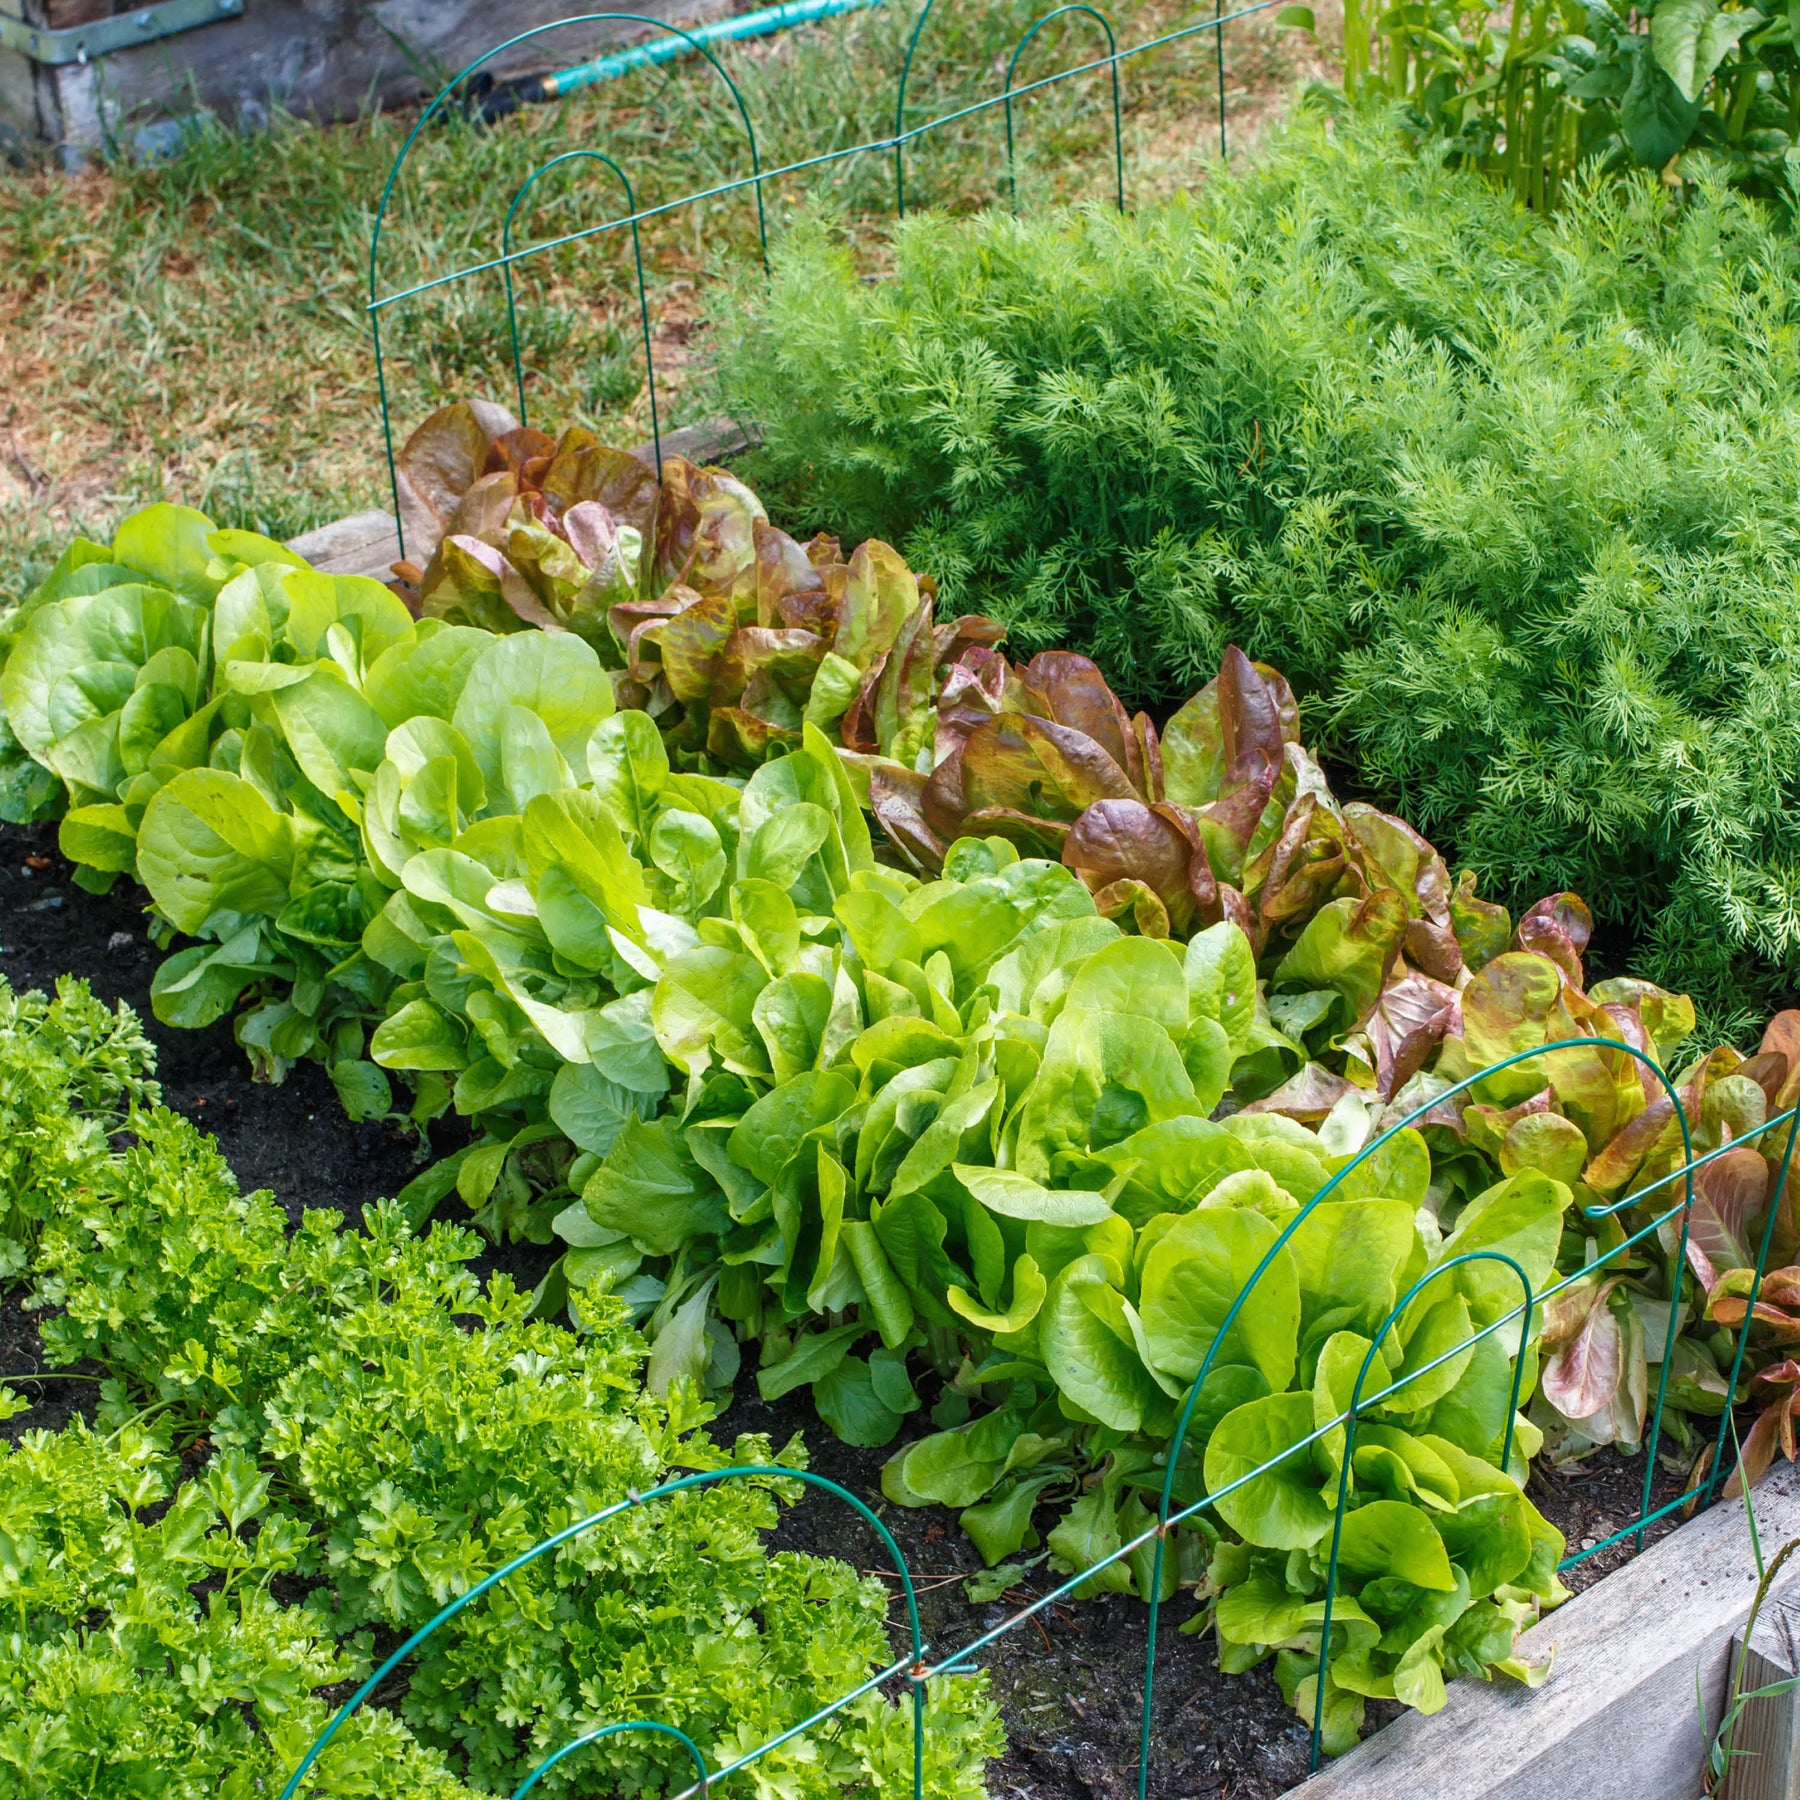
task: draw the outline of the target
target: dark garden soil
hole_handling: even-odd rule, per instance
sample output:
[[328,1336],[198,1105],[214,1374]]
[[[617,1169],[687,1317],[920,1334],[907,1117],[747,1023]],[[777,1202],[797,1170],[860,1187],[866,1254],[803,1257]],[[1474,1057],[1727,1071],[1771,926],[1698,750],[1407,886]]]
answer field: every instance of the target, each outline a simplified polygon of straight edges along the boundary
[[[332,1207],[353,1218],[364,1204],[397,1191],[419,1168],[417,1147],[403,1134],[378,1124],[350,1125],[322,1071],[301,1065],[279,1087],[251,1082],[228,1021],[203,1032],[172,1031],[154,1023],[147,989],[160,954],[147,939],[141,894],[125,884],[100,899],[77,888],[55,846],[55,827],[0,826],[0,970],[16,990],[51,989],[61,973],[81,974],[102,998],[130,1003],[157,1045],[164,1103],[214,1133],[245,1190],[267,1187],[295,1219],[307,1207]],[[1136,1788],[1147,1622],[1137,1601],[1110,1596],[1049,1608],[1005,1634],[980,1654],[1007,1727],[1009,1750],[988,1772],[995,1800],[1129,1800]],[[1265,1667],[1242,1677],[1220,1674],[1209,1638],[1179,1634],[1196,1605],[1185,1593],[1164,1609],[1159,1637],[1150,1790],[1160,1800],[1271,1800],[1306,1777],[1309,1740]],[[1040,1567],[1000,1599],[974,1606],[963,1588],[982,1563],[949,1512],[896,1509],[881,1498],[879,1470],[888,1452],[847,1447],[822,1428],[800,1396],[766,1405],[747,1376],[713,1433],[727,1443],[737,1432],[804,1433],[815,1469],[875,1507],[902,1547],[917,1586],[928,1655],[939,1658],[990,1630],[1059,1580]],[[1535,1471],[1532,1496],[1578,1550],[1605,1539],[1635,1516],[1643,1465],[1604,1453],[1573,1472]],[[35,1316],[21,1311],[16,1294],[0,1303],[0,1376],[37,1403],[0,1428],[9,1439],[30,1428],[56,1429],[93,1406],[94,1384],[40,1373]],[[903,1619],[896,1581],[872,1532],[817,1493],[787,1513],[774,1546],[845,1557],[897,1590],[891,1620]],[[521,1244],[490,1251],[474,1268],[480,1276],[506,1269],[524,1286],[535,1286],[555,1251]],[[1577,1564],[1567,1579],[1578,1590],[1628,1558],[1630,1541]],[[1659,1470],[1658,1501],[1681,1492],[1677,1473]],[[1398,1709],[1371,1705],[1371,1726]]]

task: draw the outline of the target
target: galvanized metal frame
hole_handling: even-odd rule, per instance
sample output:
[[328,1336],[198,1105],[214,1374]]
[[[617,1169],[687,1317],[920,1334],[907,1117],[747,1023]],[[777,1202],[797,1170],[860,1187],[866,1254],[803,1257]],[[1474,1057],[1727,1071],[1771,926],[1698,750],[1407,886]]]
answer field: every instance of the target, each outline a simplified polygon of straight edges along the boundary
[[0,12],[0,50],[13,51],[44,67],[85,64],[124,49],[155,43],[176,35],[243,15],[245,0],[160,0],[125,13],[65,27],[37,26]]

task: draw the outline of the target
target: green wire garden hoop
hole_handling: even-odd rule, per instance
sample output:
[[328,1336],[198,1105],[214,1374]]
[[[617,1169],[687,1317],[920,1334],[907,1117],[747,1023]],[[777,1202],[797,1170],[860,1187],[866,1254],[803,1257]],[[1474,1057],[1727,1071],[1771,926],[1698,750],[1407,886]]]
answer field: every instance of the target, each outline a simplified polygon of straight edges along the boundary
[[[381,340],[381,313],[385,308],[434,286],[497,266],[509,269],[513,261],[630,223],[635,234],[640,214],[634,209],[628,217],[518,251],[505,250],[500,260],[385,296],[379,295],[379,251],[388,205],[407,157],[424,129],[485,65],[517,46],[567,26],[611,22],[643,24],[685,41],[706,60],[725,84],[737,108],[749,144],[752,174],[729,187],[754,186],[759,242],[767,271],[767,238],[762,173],[753,122],[736,82],[704,43],[683,29],[644,15],[608,11],[575,15],[529,28],[486,51],[441,88],[414,123],[395,158],[382,191],[371,231],[368,304],[378,395],[400,551],[405,556],[404,523],[400,503],[390,407]],[[654,371],[649,374],[654,405]]]
[[[517,210],[539,178],[563,164],[576,161],[598,161],[616,174],[624,190],[628,212],[635,213],[636,204],[630,180],[614,159],[597,150],[579,149],[564,153],[538,166],[521,184],[507,210],[502,235],[508,327],[521,427],[528,425],[527,400],[516,309],[512,257],[511,233]],[[637,288],[651,422],[651,436],[657,474],[660,479],[663,470],[657,409],[652,341],[639,228],[634,220],[630,227]]]
[[1084,14],[1099,24],[1107,41],[1114,129],[1116,204],[1122,214],[1126,209],[1123,166],[1122,117],[1116,38],[1113,26],[1106,14],[1081,0],[1074,0],[1042,16],[1028,29],[1014,50],[1006,71],[1005,110],[1005,130],[1009,197],[1013,211],[1018,211],[1014,165],[1014,135],[1012,102],[1013,80],[1019,61],[1039,31],[1055,20],[1071,13]]
[[345,1701],[290,1776],[277,1800],[292,1800],[300,1784],[348,1720],[387,1676],[443,1626],[511,1575],[601,1525],[659,1498],[736,1479],[793,1480],[829,1493],[847,1504],[874,1530],[894,1562],[906,1598],[911,1657],[895,1663],[797,1725],[709,1775],[699,1750],[675,1728],[654,1722],[634,1721],[607,1726],[564,1746],[538,1767],[516,1793],[522,1797],[555,1764],[582,1747],[628,1729],[651,1730],[682,1739],[699,1768],[700,1782],[683,1795],[704,1795],[711,1783],[746,1766],[897,1674],[914,1682],[914,1800],[922,1800],[924,1708],[922,1677],[924,1650],[916,1592],[908,1564],[896,1541],[877,1515],[853,1493],[826,1478],[806,1470],[766,1465],[745,1465],[698,1473],[660,1484],[644,1492],[628,1491],[627,1497],[573,1523],[515,1557],[450,1602],[394,1650]]
[[581,1750],[610,1737],[632,1732],[643,1732],[664,1735],[676,1740],[688,1751],[698,1773],[697,1794],[703,1797],[708,1793],[709,1779],[705,1758],[691,1738],[675,1727],[656,1721],[635,1720],[608,1725],[584,1734],[562,1747],[536,1766],[514,1792],[513,1800],[523,1800],[548,1773]]

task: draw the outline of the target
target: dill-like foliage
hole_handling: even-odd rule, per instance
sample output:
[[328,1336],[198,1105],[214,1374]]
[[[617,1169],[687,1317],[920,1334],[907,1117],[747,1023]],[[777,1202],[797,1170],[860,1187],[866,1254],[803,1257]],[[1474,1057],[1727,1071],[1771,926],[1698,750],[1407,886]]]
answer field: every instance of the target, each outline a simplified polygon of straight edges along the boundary
[[867,282],[818,220],[790,235],[771,287],[742,295],[724,380],[728,402],[765,435],[756,479],[812,524],[889,537],[939,580],[948,605],[1004,617],[1019,651],[1059,642],[1094,653],[1131,700],[1165,704],[1193,690],[1232,640],[1289,674],[1324,750],[1515,900],[1569,885],[1637,943],[1639,971],[1696,992],[1714,1030],[1738,1031],[1792,989],[1800,949],[1800,248],[1768,211],[1721,185],[1692,187],[1681,204],[1650,178],[1575,187],[1555,218],[1527,214],[1482,181],[1403,154],[1383,120],[1294,129],[1261,165],[1144,212],[909,220],[897,231],[891,275]]

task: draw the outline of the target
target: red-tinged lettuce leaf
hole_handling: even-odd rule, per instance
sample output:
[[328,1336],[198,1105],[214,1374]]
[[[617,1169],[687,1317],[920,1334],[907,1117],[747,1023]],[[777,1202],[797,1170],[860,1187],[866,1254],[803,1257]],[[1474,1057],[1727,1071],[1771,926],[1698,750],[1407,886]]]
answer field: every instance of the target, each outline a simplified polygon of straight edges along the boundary
[[1140,793],[1144,788],[1141,751],[1123,707],[1092,660],[1071,652],[1047,651],[1037,654],[1023,671],[1028,681],[1046,698],[1050,717],[1089,736],[1120,767]]
[[1592,915],[1584,902],[1574,893],[1561,893],[1540,899],[1521,918],[1513,938],[1515,948],[1544,955],[1557,964],[1577,990],[1585,986],[1581,955],[1592,934]]
[[536,428],[515,426],[495,434],[490,443],[484,465],[484,475],[505,474],[511,476],[517,485],[526,482],[528,469],[535,487],[535,477],[547,467],[556,450],[556,440]]
[[1416,971],[1408,971],[1385,984],[1364,1026],[1376,1056],[1377,1095],[1387,1100],[1420,1070],[1447,1034],[1454,1031],[1460,1022],[1460,997],[1455,989]]
[[1746,1487],[1754,1487],[1768,1474],[1778,1447],[1792,1464],[1796,1455],[1795,1410],[1800,1407],[1800,1363],[1791,1358],[1758,1371],[1752,1381],[1752,1398],[1764,1402],[1764,1408],[1739,1446],[1738,1458],[1722,1490],[1726,1499],[1740,1498]]
[[1186,805],[1203,808],[1233,795],[1248,784],[1268,782],[1261,798],[1266,801],[1282,762],[1282,745],[1291,738],[1298,740],[1297,713],[1290,690],[1278,675],[1273,683],[1234,645],[1226,650],[1219,674],[1170,718],[1161,737],[1168,798]]
[[[1785,1347],[1800,1342],[1800,1269],[1785,1267],[1769,1271],[1756,1287],[1757,1297],[1753,1312],[1755,1323],[1765,1329],[1766,1340]],[[1707,1288],[1704,1318],[1733,1329],[1743,1324],[1755,1275],[1754,1268],[1735,1268],[1718,1275]]]
[[1650,1155],[1670,1133],[1676,1133],[1674,1100],[1664,1093],[1653,1098],[1592,1157],[1582,1177],[1596,1192],[1610,1197],[1623,1191],[1638,1173]]
[[1344,824],[1311,793],[1305,793],[1291,805],[1277,836],[1244,866],[1243,891],[1255,903],[1260,918],[1271,931],[1304,924],[1332,894],[1344,876],[1348,861]]
[[939,763],[962,746],[976,727],[1000,715],[1005,708],[1010,666],[998,650],[972,645],[948,669],[938,696],[935,738],[937,759]]
[[490,446],[496,436],[515,427],[517,421],[503,409],[484,401],[456,403],[436,410],[411,434],[396,460],[395,473],[407,551],[416,560],[434,551],[457,505],[486,468]]
[[905,622],[920,604],[919,582],[895,549],[873,538],[860,545],[850,558],[831,649],[856,667],[866,670],[895,643]]
[[479,478],[459,500],[445,525],[444,536],[457,534],[476,537],[496,547],[504,543],[511,515],[519,497],[517,477],[503,469]]
[[[761,519],[753,524],[752,537],[755,554],[757,623],[763,627],[809,623],[818,615],[816,609],[828,603],[824,576],[804,546]],[[805,619],[795,619],[785,605],[801,598],[807,602]]]
[[774,723],[738,706],[714,706],[708,715],[706,745],[708,755],[732,768],[756,768],[768,759],[771,753],[781,753],[799,746],[803,740],[802,731]]
[[1108,799],[1087,807],[1074,823],[1062,848],[1062,859],[1096,895],[1126,881],[1139,881],[1156,894],[1165,914],[1164,935],[1190,936],[1197,924],[1212,924],[1220,918],[1217,887],[1195,834],[1178,809],[1167,805],[1152,807],[1139,800]]
[[1578,1421],[1597,1415],[1612,1404],[1625,1371],[1626,1342],[1621,1325],[1608,1303],[1625,1278],[1619,1277],[1598,1281],[1590,1275],[1563,1291],[1546,1304],[1544,1344],[1555,1349],[1544,1365],[1539,1386],[1545,1398],[1567,1419]]
[[643,563],[647,571],[651,548],[656,541],[662,491],[654,470],[627,451],[607,446],[579,428],[572,428],[560,442],[541,478],[542,493],[558,514],[564,516],[586,503],[602,505],[615,526],[636,530],[644,547]]
[[1450,922],[1466,967],[1476,973],[1505,950],[1512,937],[1511,917],[1503,906],[1480,899],[1475,892],[1476,879],[1472,871],[1463,870],[1449,901]]
[[[1694,1174],[1694,1198],[1688,1224],[1689,1260],[1704,1284],[1711,1286],[1720,1271],[1753,1266],[1770,1173],[1762,1156],[1750,1148],[1733,1148],[1701,1166]],[[1678,1219],[1664,1230],[1679,1228]]]
[[516,588],[528,589],[500,551],[480,540],[459,534],[441,540],[420,582],[420,615],[501,633],[521,630],[525,623],[504,587],[504,576],[511,571]]
[[1005,627],[997,621],[981,615],[966,614],[935,626],[936,659],[939,666],[956,662],[969,650],[979,648],[991,651],[1005,637]]
[[1095,910],[1099,917],[1115,921],[1128,920],[1140,937],[1168,939],[1171,935],[1170,915],[1158,894],[1145,882],[1128,878],[1107,884],[1094,892]]
[[966,814],[957,835],[975,837],[1002,837],[1013,843],[1023,856],[1058,860],[1070,827],[1067,823],[1038,817],[1003,807],[985,807]]
[[754,676],[761,675],[777,686],[796,704],[803,704],[827,645],[819,636],[801,629],[739,627],[730,633],[719,662],[712,692],[713,704],[733,704],[741,699]]
[[635,680],[651,684],[661,676],[661,666],[658,645],[660,626],[699,598],[693,591],[676,585],[657,598],[622,603],[609,609],[608,622],[616,640],[624,648],[627,671]]
[[1307,1124],[1314,1124],[1324,1119],[1345,1095],[1360,1092],[1353,1084],[1317,1061],[1310,1061],[1300,1071],[1272,1093],[1243,1107],[1245,1113],[1277,1113]]
[[919,874],[935,875],[941,868],[949,845],[932,830],[922,809],[926,777],[916,771],[883,761],[869,764],[869,794],[871,810],[892,843]]
[[1343,809],[1344,824],[1352,849],[1352,856],[1371,886],[1393,886],[1406,897],[1411,916],[1449,925],[1451,881],[1445,864],[1429,841],[1402,820],[1361,802],[1350,802]]
[[706,595],[695,595],[689,604],[653,631],[661,653],[662,671],[677,699],[691,706],[705,705],[712,694],[724,661],[726,646],[736,628],[735,606],[729,593],[717,591]]
[[1465,968],[1460,945],[1451,926],[1422,918],[1409,921],[1405,938],[1405,953],[1412,963],[1433,979],[1452,985],[1456,984]]
[[1695,1010],[1689,997],[1671,993],[1647,981],[1629,977],[1609,978],[1591,985],[1588,996],[1611,1012],[1615,1007],[1629,1007],[1636,1015],[1660,1060],[1666,1063],[1695,1029]]
[[1087,806],[1105,798],[1138,798],[1124,772],[1093,740],[1077,730],[1026,714],[1010,714],[982,724],[970,736],[961,750],[961,801],[968,812],[1000,808],[1062,821],[1073,821]]
[[933,697],[936,641],[932,628],[932,599],[924,596],[903,623],[899,635],[885,657],[872,694],[873,733],[880,754],[914,767],[922,751],[930,746],[934,723]]
[[1160,738],[1154,725],[1147,715],[1141,712],[1131,719],[1131,731],[1137,747],[1138,762],[1142,770],[1141,789],[1150,801],[1159,802],[1167,798]]
[[656,587],[679,583],[706,595],[744,596],[753,607],[757,576],[754,525],[759,520],[766,522],[766,512],[752,491],[723,468],[698,468],[683,457],[665,459],[656,528],[653,580]]
[[1771,1101],[1771,1111],[1784,1111],[1795,1105],[1800,1098],[1800,1010],[1786,1009],[1776,1014],[1765,1030],[1760,1046],[1760,1052],[1785,1056],[1787,1063],[1787,1075]]

